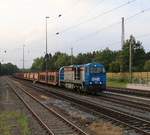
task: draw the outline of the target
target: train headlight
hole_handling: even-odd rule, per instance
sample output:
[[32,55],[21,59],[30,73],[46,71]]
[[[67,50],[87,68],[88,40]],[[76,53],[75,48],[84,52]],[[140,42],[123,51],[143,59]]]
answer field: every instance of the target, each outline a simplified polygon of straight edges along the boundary
[[99,83],[102,84],[102,82]]
[[92,84],[92,82],[89,83]]

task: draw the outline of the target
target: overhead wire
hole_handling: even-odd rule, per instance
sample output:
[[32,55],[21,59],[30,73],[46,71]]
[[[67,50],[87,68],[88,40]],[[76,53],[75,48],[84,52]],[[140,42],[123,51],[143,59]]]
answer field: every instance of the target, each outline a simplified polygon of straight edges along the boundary
[[94,11],[97,7],[101,6],[101,4],[106,0],[101,0],[94,8],[93,10],[90,10],[90,12]]
[[86,35],[82,37],[81,37],[77,40],[74,42],[78,42],[85,39],[89,37],[91,37],[97,34],[102,31],[104,31],[104,30],[109,28],[115,25],[117,25],[121,23],[121,21],[117,21],[119,22],[116,22],[107,26],[100,29],[92,33]]
[[[58,16],[52,17],[50,17],[49,21],[48,19],[48,23],[52,21],[57,20],[59,17],[64,16],[71,13],[70,10],[71,9],[67,9],[67,10],[59,13]],[[82,0],[77,0],[75,4],[71,7],[70,8],[75,8],[81,1]],[[63,14],[63,12],[66,12],[66,14]]]
[[[68,15],[68,14],[71,14],[71,12],[69,12],[70,10],[67,11],[67,14],[59,14],[59,15],[49,20],[48,20],[48,23],[52,22],[53,21],[58,19],[58,17],[60,17],[63,16],[64,19],[64,16]],[[94,9],[98,7],[101,5],[101,3],[103,3],[105,0],[102,0],[100,2],[98,2],[98,4],[95,7]],[[76,3],[74,7],[76,7],[81,2],[81,0],[78,0]],[[59,35],[60,34],[60,32],[55,33],[56,35]],[[56,36],[54,34],[51,34],[51,37]],[[89,13],[90,13],[95,10],[90,10]],[[83,19],[83,17],[81,17],[81,19]],[[80,20],[80,17],[79,20]],[[62,31],[61,31],[62,32]]]
[[125,19],[125,21],[127,21],[141,14],[145,12],[150,11],[150,8],[146,8],[148,9],[144,9],[139,12],[138,12],[135,14]]
[[114,11],[126,6],[127,5],[128,5],[136,1],[137,0],[131,0],[129,1],[124,3],[120,5],[108,10],[101,13],[91,18],[85,20],[81,22],[71,26],[59,32],[62,33],[63,33],[70,30],[80,26],[81,25],[94,20],[101,16],[103,16],[112,12],[114,12]]
[[[144,38],[150,36],[150,33],[145,33],[147,34],[143,34],[141,35],[135,36],[137,40],[138,39]],[[120,43],[120,41],[117,41],[110,44],[111,45],[115,45]]]
[[[76,3],[74,3],[72,7],[69,7],[72,9],[79,5],[82,0],[77,0]],[[67,11],[62,11],[64,12],[63,16],[65,16],[71,14],[71,13],[73,10],[70,11],[70,9],[65,10]],[[65,13],[66,13],[66,14],[65,15]]]
[[137,38],[144,38],[150,36],[150,33],[148,33],[146,34],[141,35],[135,37]]
[[[73,42],[78,42],[85,39],[89,37],[91,37],[106,29],[111,27],[115,25],[121,24],[121,21],[120,21],[113,23],[96,31],[92,33],[91,33],[79,38],[80,39],[78,39]],[[150,11],[150,8],[146,8],[148,9],[141,10],[140,12],[136,13],[135,14],[130,16],[125,19],[125,23],[126,22],[141,14],[145,12],[146,12]]]
[[[131,16],[124,20],[126,21],[131,19],[145,12],[150,11],[150,8],[148,8],[143,10],[142,10],[139,12]],[[145,33],[147,34],[141,34],[143,35],[136,36],[136,38],[140,38],[138,39],[150,36],[150,33]],[[112,44],[118,43],[121,41],[118,41]]]
[[[89,10],[85,13],[88,15],[95,11],[97,8],[97,7],[102,6],[102,3],[107,0],[101,0],[101,1],[97,3],[97,5],[93,8],[95,9],[90,10],[92,9],[87,9]],[[83,18],[88,17],[86,16],[81,16],[78,20],[79,23],[80,19],[82,22]]]

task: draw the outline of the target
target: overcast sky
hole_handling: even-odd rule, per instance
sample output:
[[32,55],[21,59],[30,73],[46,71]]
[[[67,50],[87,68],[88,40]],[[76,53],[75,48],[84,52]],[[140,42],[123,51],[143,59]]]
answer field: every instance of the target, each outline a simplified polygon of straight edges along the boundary
[[[76,55],[81,52],[86,52],[103,49],[107,47],[114,50],[119,50],[121,47],[120,39],[121,41],[121,26],[120,21],[123,16],[126,18],[134,16],[125,22],[125,38],[127,39],[132,33],[136,38],[142,42],[144,47],[146,51],[150,51],[150,9],[150,1],[148,0],[81,0],[0,0],[0,60],[2,63],[11,62],[21,68],[22,66],[22,47],[25,43],[25,67],[28,68],[30,67],[32,63],[34,58],[44,55],[45,51],[45,16],[49,16],[48,23],[48,52],[51,52],[53,54],[57,51],[65,52],[70,54],[70,48],[73,47],[74,49],[74,54]],[[146,11],[139,14],[138,13],[146,9]],[[58,35],[54,34],[57,32],[61,33]],[[63,15],[59,18],[58,16],[59,14]],[[5,49],[8,52],[4,53]],[[117,9],[118,6],[122,6]],[[128,4],[124,3],[131,2]]]

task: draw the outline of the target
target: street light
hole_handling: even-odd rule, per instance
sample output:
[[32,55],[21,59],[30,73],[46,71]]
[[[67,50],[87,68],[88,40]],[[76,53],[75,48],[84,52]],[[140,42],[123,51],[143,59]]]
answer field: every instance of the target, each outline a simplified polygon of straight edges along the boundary
[[132,81],[132,43],[130,43],[129,46],[129,67],[130,79],[130,84]]
[[[46,53],[45,57],[46,61],[46,68],[45,66],[46,70],[46,82],[48,82],[48,53],[47,49],[48,51],[47,46],[47,42],[48,44],[47,39],[47,20],[51,17],[47,16],[45,18],[46,24],[45,22],[46,26]],[[58,17],[59,18],[63,15],[59,14]],[[56,35],[59,35],[59,32],[57,32]]]
[[23,72],[24,70],[24,50],[25,44],[23,44]]
[[58,17],[61,17],[63,15],[59,14]]
[[[4,62],[4,56],[2,56],[2,58],[0,62],[0,64],[1,62]],[[3,53],[6,54],[7,52],[5,49]],[[3,54],[2,54],[3,55]]]
[[48,63],[47,54],[48,56],[47,51],[47,19],[51,18],[48,16],[45,17],[46,21],[46,53],[45,57],[46,61],[46,82],[48,82]]

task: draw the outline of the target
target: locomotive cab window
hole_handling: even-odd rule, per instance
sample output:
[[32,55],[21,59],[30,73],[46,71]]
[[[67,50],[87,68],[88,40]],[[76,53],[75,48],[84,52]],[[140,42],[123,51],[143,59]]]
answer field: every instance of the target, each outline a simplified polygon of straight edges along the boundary
[[89,67],[85,67],[85,72],[88,72],[89,74]]
[[91,73],[105,73],[105,68],[103,67],[91,67],[90,70]]

